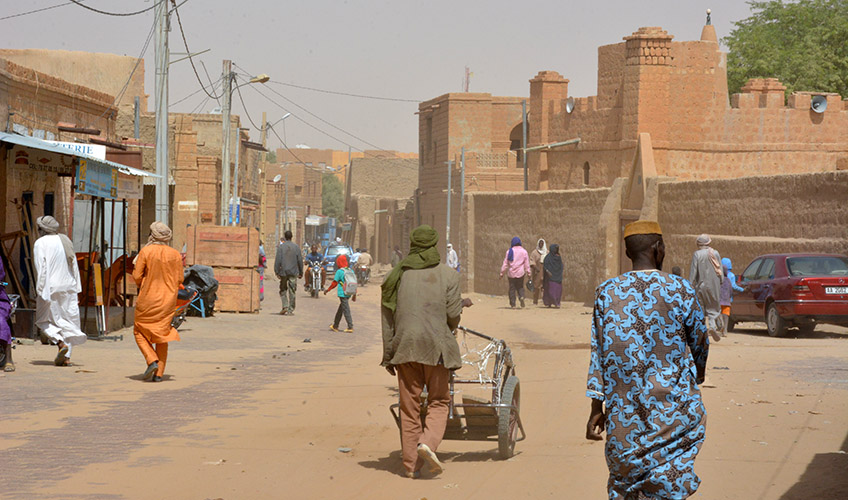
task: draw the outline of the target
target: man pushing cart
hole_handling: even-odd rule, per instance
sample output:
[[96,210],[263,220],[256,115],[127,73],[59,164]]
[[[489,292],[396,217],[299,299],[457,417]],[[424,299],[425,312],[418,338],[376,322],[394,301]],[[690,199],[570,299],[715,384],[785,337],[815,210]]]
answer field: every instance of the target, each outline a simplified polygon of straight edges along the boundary
[[[438,233],[426,224],[415,229],[410,236],[410,252],[386,277],[382,286],[381,310],[383,341],[383,365],[390,374],[398,376],[399,398],[397,421],[400,427],[403,464],[406,477],[419,478],[425,463],[429,473],[434,476],[445,470],[435,453],[445,435],[449,420],[455,420],[453,397],[454,371],[462,366],[462,358],[453,331],[458,327],[462,308],[471,306],[471,301],[460,297],[460,276],[454,270],[440,263],[441,259],[437,249]],[[513,430],[521,426],[517,415],[517,406],[510,395],[510,413],[514,413]],[[518,393],[517,378],[511,377],[516,397]],[[500,405],[502,401],[498,398],[489,405]],[[426,386],[426,398],[421,398]],[[477,403],[468,403],[472,408]]]

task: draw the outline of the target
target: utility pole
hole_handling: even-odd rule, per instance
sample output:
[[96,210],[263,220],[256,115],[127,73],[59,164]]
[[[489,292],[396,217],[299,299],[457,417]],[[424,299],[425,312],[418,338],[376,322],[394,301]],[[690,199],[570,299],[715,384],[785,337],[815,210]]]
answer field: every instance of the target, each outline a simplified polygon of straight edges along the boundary
[[[261,185],[260,224],[260,241],[265,243],[266,233],[267,190],[267,170],[268,166],[267,157],[267,152],[262,153],[263,162],[260,162],[261,168],[260,179]],[[261,143],[264,149],[266,146],[267,119],[266,112],[262,112]]]
[[[465,180],[465,148],[461,147],[460,167],[460,183],[461,181],[460,190],[460,203],[459,207],[460,219],[460,242],[464,241],[465,230],[462,222],[464,219],[464,214],[463,210],[464,206]],[[460,245],[460,250],[459,255],[462,255],[461,251],[464,245]]]
[[288,165],[286,166],[285,181],[285,230],[289,230],[289,220],[288,197]]
[[232,64],[231,60],[224,60],[222,77],[223,79],[223,95],[222,118],[223,135],[222,138],[222,176],[221,199],[221,210],[220,225],[224,226],[228,225],[228,216],[230,204],[230,124],[232,89]]
[[528,176],[528,171],[526,154],[527,154],[526,147],[527,149],[527,123],[526,100],[522,101],[522,158],[524,177],[524,191],[528,191],[529,187]]
[[169,205],[168,126],[168,69],[169,65],[168,26],[168,14],[169,2],[162,0],[158,4],[155,11],[157,22],[155,33],[155,68],[155,152],[156,174],[160,177],[156,178],[155,216],[157,220],[170,225],[169,210]]
[[452,185],[452,167],[455,162],[454,160],[450,160],[445,162],[448,166],[447,189],[447,205],[446,228],[446,244],[450,242],[451,211]]

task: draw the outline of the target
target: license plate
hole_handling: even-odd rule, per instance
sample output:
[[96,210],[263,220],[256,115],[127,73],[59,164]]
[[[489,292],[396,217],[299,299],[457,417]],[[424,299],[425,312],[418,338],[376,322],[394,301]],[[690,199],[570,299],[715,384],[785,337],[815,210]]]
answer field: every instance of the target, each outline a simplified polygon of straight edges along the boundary
[[843,286],[845,287],[825,287],[825,293],[828,294],[848,294],[848,286]]

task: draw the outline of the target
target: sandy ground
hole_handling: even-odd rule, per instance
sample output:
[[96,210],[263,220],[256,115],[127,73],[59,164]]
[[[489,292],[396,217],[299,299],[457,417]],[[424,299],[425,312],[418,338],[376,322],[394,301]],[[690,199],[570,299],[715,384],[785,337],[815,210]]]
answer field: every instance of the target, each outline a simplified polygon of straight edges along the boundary
[[[338,302],[332,295],[311,300],[300,291],[296,316],[280,318],[276,282],[269,281],[263,311],[250,315],[222,314],[210,319],[190,318],[181,330],[183,340],[172,345],[165,381],[156,385],[138,380],[145,365],[128,329],[120,342],[89,342],[75,350],[72,368],[52,367],[55,348],[39,345],[18,345],[14,354],[18,372],[0,375],[0,464],[0,499],[182,499],[359,498],[379,499],[540,498],[604,499],[607,473],[602,444],[583,439],[590,404],[584,394],[588,355],[589,308],[566,303],[562,309],[509,310],[503,297],[472,296],[476,305],[464,313],[463,325],[504,339],[512,346],[521,384],[521,415],[527,434],[511,460],[498,460],[496,443],[445,441],[438,450],[448,469],[438,478],[414,481],[401,477],[398,431],[387,407],[397,400],[396,381],[378,366],[381,353],[377,285],[365,286],[353,308],[355,334],[332,333],[327,329]],[[848,329],[824,326],[807,338],[769,338],[760,324],[752,326],[711,347],[704,397],[708,413],[707,439],[695,465],[703,483],[696,499],[845,499],[848,495]]]

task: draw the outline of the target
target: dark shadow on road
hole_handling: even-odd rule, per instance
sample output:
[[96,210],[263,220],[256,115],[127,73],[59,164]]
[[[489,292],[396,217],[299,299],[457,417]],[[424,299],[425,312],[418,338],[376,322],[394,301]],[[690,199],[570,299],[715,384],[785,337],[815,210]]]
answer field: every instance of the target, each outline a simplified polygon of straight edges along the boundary
[[[441,461],[447,464],[454,462],[489,462],[499,460],[497,448],[487,451],[463,452],[437,452]],[[357,462],[362,467],[391,473],[400,475],[404,475],[404,471],[402,463],[401,450],[394,450],[388,456],[374,460]],[[422,479],[428,479],[427,473],[422,473]]]
[[[813,332],[806,334],[802,334],[798,329],[794,328],[789,329],[781,338],[792,339],[848,339],[848,333],[837,332],[829,325],[818,325]],[[758,337],[769,337],[769,336],[764,324],[760,327],[757,323],[749,322],[751,323],[743,323],[744,327],[735,326],[733,331],[728,333],[728,339],[736,335],[742,335]]]
[[845,499],[848,491],[848,443],[848,435],[838,452],[816,454],[797,483],[781,496],[779,500],[838,500]]

